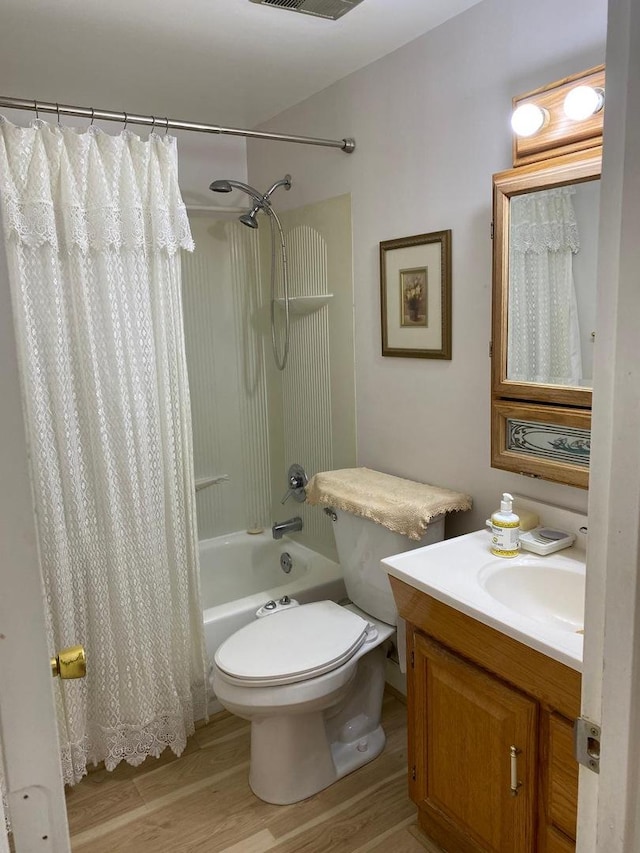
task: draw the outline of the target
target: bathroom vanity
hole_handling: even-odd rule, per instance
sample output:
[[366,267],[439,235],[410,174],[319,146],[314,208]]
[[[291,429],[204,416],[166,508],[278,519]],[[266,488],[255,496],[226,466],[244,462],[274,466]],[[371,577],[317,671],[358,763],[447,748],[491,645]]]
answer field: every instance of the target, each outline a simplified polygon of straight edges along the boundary
[[407,681],[410,796],[418,807],[420,824],[428,836],[446,849],[469,853],[473,851],[566,853],[575,850],[578,766],[573,754],[573,722],[580,712],[584,554],[574,547],[553,557],[523,556],[510,560],[494,558],[489,551],[487,534],[482,531],[384,560],[401,617],[407,621]]

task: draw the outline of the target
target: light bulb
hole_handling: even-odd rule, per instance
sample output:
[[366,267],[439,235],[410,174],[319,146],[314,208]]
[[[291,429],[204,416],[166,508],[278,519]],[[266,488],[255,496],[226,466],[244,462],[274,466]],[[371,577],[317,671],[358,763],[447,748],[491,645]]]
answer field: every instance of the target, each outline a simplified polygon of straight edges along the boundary
[[525,137],[532,136],[542,128],[546,121],[548,116],[547,111],[532,103],[526,103],[517,107],[513,113],[511,119],[511,125],[513,130],[518,136]]
[[604,90],[600,89],[596,89],[588,86],[579,86],[569,91],[565,98],[564,103],[564,111],[566,116],[571,120],[578,121],[586,119],[603,108],[604,100]]

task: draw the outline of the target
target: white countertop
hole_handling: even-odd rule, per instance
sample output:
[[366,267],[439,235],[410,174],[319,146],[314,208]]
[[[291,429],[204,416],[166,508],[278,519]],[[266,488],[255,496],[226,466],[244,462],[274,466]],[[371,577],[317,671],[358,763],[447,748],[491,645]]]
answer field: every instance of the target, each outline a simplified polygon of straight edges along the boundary
[[504,564],[512,563],[515,574],[521,564],[531,574],[535,567],[560,568],[570,573],[585,574],[585,552],[574,546],[546,557],[524,552],[513,560],[494,556],[490,550],[490,537],[488,531],[482,530],[384,559],[382,563],[389,574],[445,604],[578,671],[582,671],[583,635],[575,631],[584,624],[568,628],[560,627],[551,620],[531,618],[500,602],[485,589],[483,580]]

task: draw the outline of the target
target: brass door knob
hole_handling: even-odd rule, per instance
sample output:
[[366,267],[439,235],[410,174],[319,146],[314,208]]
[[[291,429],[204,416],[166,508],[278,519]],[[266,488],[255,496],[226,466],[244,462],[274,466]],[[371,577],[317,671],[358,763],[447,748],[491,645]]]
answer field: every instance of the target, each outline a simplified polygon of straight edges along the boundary
[[63,649],[57,656],[51,658],[51,669],[53,678],[58,676],[62,679],[74,679],[86,677],[86,656],[84,647],[79,645]]

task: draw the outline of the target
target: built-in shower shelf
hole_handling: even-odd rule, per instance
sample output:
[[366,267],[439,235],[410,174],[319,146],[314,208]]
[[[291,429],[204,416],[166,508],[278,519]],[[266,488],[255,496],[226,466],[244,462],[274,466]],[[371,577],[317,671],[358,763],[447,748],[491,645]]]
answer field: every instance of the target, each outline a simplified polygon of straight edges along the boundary
[[222,483],[227,482],[231,479],[227,473],[222,475],[215,475],[208,477],[196,478],[195,483],[195,490],[198,492],[212,485],[216,485]]
[[[311,314],[316,312],[328,304],[333,297],[332,293],[314,295],[289,297],[289,311],[291,315],[302,316]],[[283,297],[275,300],[279,306],[284,310],[285,301]]]

